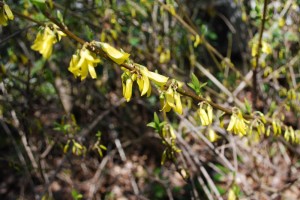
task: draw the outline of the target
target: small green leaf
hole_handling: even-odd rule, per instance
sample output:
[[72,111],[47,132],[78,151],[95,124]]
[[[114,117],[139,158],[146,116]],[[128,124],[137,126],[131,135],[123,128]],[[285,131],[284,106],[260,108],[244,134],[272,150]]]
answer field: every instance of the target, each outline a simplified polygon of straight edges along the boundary
[[189,86],[194,90],[195,90],[195,86],[191,83],[187,83],[188,87]]
[[164,121],[160,123],[159,122],[159,127],[162,127],[166,125],[168,123]]
[[63,23],[63,16],[59,10],[57,10],[57,16],[60,22]]
[[41,10],[43,10],[47,7],[46,6],[45,2],[46,4],[45,0],[30,0],[30,2]]
[[100,145],[100,148],[104,150],[108,150],[107,149],[104,145]]
[[160,122],[159,118],[156,112],[154,112],[154,122],[157,124],[161,123]]
[[197,77],[193,72],[191,76],[192,84],[197,88],[201,87],[200,86],[200,83],[198,78]]
[[146,125],[149,127],[151,127],[155,129],[156,127],[156,126],[155,122],[151,122]]
[[245,98],[244,102],[245,104],[245,108],[248,113],[252,113],[252,107],[248,100]]

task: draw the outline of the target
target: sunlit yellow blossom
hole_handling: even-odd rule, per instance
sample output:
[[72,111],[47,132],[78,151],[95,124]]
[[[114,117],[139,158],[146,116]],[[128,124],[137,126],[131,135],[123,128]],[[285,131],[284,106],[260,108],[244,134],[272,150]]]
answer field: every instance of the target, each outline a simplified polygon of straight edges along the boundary
[[[131,97],[132,91],[132,85],[134,81],[137,81],[138,86],[141,93],[141,96],[145,95],[150,96],[151,92],[151,81],[157,85],[162,86],[166,84],[168,80],[168,77],[163,76],[159,74],[149,71],[145,66],[134,63],[134,68],[131,72],[125,68],[121,68],[125,71],[124,72],[122,76],[123,92],[123,94],[126,100],[129,101]],[[132,79],[131,80],[127,82],[128,79]]]
[[90,73],[90,75],[94,80],[97,76],[95,69],[95,68],[99,62],[101,62],[99,58],[97,58],[95,54],[91,52],[87,49],[84,46],[79,52],[79,53],[72,56],[68,70],[72,73],[73,73],[75,77],[81,77],[81,80],[84,80]]
[[280,123],[281,122],[277,119],[273,119],[272,122],[272,126],[274,135],[281,135],[282,131]]
[[137,76],[137,83],[139,87],[140,93],[141,91],[141,96],[145,95],[146,93],[148,97],[149,95],[150,97],[151,91],[151,85],[149,80],[148,75],[149,72],[147,68],[141,65],[139,65],[139,74]]
[[267,54],[271,54],[272,53],[272,49],[271,45],[264,41],[262,41],[262,52]]
[[208,139],[212,142],[214,142],[218,140],[219,138],[219,137],[216,133],[212,128],[210,128],[208,134]]
[[122,81],[123,93],[123,95],[127,102],[129,102],[131,98],[132,94],[132,90],[133,82],[134,82],[136,78],[135,74],[130,74],[130,72],[124,72],[121,77]]
[[167,50],[160,53],[160,55],[159,62],[162,63],[166,63],[170,61],[171,55],[169,48],[168,50],[167,48]]
[[194,44],[193,44],[195,48],[199,45],[202,41],[199,35],[197,34],[196,33]]
[[120,65],[121,64],[123,64],[129,58],[130,54],[120,51],[110,45],[111,44],[100,42],[95,42],[95,44],[100,45],[101,48],[107,55],[111,60]]
[[179,114],[182,114],[182,105],[180,95],[177,91],[177,88],[182,86],[177,81],[173,81],[175,82],[171,83],[167,90],[163,92],[161,96],[162,110],[166,112],[168,112],[172,109]]
[[285,24],[285,19],[281,17],[280,19],[279,17],[278,23],[279,27],[281,27],[282,28]]
[[251,53],[252,57],[255,57],[257,55],[258,51],[258,43],[254,43],[252,46]]
[[200,105],[198,110],[197,111],[199,117],[202,125],[205,126],[210,125],[212,123],[213,117],[213,109],[211,105],[206,102],[202,102],[198,104]]
[[62,31],[59,31],[57,26],[53,24],[50,24],[40,30],[37,35],[33,45],[31,46],[31,50],[32,49],[39,52],[41,54],[42,54],[45,59],[47,59],[51,56],[53,48],[53,45],[58,42],[61,38],[62,36],[66,36],[65,35]]
[[227,131],[230,131],[234,133],[235,134],[240,134],[238,135],[242,136],[246,135],[246,132],[248,128],[248,125],[247,125],[249,122],[243,118],[243,116],[241,112],[238,108],[234,107],[232,110],[233,114],[231,116],[230,122],[227,128]]
[[290,141],[294,143],[298,143],[298,138],[297,133],[290,125],[289,127],[285,127],[285,130],[284,137],[286,141]]
[[9,20],[13,20],[14,18],[14,16],[8,5],[4,3],[5,4],[1,7],[0,8],[0,25],[6,26],[7,25],[7,21]]
[[147,75],[149,79],[155,83],[156,85],[161,86],[165,85],[167,82],[169,78],[167,77],[154,72],[148,71]]

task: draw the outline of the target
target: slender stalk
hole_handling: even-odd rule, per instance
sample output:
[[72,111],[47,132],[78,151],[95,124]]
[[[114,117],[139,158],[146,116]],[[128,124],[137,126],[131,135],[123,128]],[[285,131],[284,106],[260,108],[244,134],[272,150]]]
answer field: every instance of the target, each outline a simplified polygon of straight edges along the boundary
[[267,12],[268,0],[264,0],[263,14],[261,26],[259,34],[258,47],[257,53],[255,59],[255,64],[253,67],[253,71],[252,88],[252,96],[253,96],[252,100],[253,108],[256,109],[257,107],[258,92],[257,77],[257,72],[259,65],[260,50],[262,46],[262,40],[263,32],[265,27],[266,17]]

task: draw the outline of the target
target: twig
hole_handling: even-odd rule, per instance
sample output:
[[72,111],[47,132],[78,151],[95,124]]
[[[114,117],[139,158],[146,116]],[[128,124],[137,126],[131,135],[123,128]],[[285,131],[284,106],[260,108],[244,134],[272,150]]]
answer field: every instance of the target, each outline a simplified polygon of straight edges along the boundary
[[236,104],[241,108],[243,107],[243,103],[233,96],[233,94],[219,81],[207,70],[199,63],[197,61],[196,64],[195,64],[198,69],[207,77],[220,89],[229,97],[231,98],[229,99],[233,99]]
[[[223,164],[232,171],[235,172],[235,168],[232,165],[226,158],[225,156],[221,154],[217,151],[212,143],[202,134],[198,134],[198,130],[186,119],[181,116],[179,116],[183,121],[186,125],[186,127],[190,129],[192,134],[194,138],[198,138],[198,136],[202,139],[207,146],[214,152],[214,154],[218,156]],[[196,134],[197,132],[197,136]]]
[[[194,152],[186,142],[181,136],[178,132],[175,131],[176,135],[178,139],[178,141],[180,141],[186,149],[186,151],[193,159],[195,163],[198,167],[208,183],[208,184],[214,193],[216,194],[217,198],[217,199],[222,200],[222,198],[216,186],[213,181],[209,175],[207,171],[204,167],[201,160],[200,160],[198,156],[196,156]],[[210,193],[207,194],[209,198],[209,195]]]
[[253,98],[252,101],[254,109],[258,108],[257,107],[257,100],[258,96],[257,91],[258,93],[257,76],[257,71],[259,63],[260,52],[262,45],[262,38],[264,30],[266,19],[267,12],[268,0],[264,0],[263,14],[261,26],[259,34],[258,45],[257,53],[256,56],[255,60],[255,64],[253,68],[253,72],[252,93]]
[[[100,114],[90,125],[85,128],[81,130],[78,134],[78,138],[77,139],[78,141],[82,141],[98,124],[100,121],[114,109],[120,105],[126,100],[122,99],[109,109]],[[53,175],[49,178],[49,182],[45,184],[44,189],[41,193],[40,197],[44,196],[46,192],[47,192],[49,187],[55,179],[57,175],[63,168],[64,163],[68,160],[68,158],[71,154],[71,147],[68,152],[64,156],[61,162],[55,171]]]

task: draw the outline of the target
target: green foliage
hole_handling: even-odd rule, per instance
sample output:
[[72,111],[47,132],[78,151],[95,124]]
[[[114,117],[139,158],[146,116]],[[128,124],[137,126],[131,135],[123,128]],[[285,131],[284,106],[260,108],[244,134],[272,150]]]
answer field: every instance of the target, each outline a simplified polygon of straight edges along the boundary
[[76,189],[73,188],[71,193],[72,195],[73,200],[78,200],[83,199],[83,195],[79,193]]
[[159,118],[156,112],[154,112],[154,117],[153,121],[147,124],[148,127],[150,127],[154,128],[156,132],[160,133],[162,130],[163,126],[167,124],[168,123],[164,121],[160,122]]
[[205,83],[201,84],[197,77],[194,73],[192,73],[191,78],[191,82],[187,84],[195,91],[195,92],[197,95],[201,95],[201,87],[202,89],[205,85],[206,86],[207,83]]

